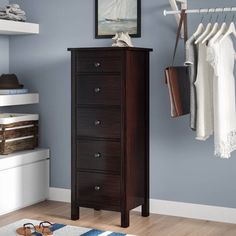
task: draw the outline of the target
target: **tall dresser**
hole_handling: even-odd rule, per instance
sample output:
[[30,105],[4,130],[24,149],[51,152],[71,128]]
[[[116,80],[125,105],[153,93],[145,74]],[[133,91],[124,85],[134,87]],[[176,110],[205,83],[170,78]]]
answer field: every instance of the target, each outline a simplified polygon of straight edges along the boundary
[[142,206],[142,216],[146,217],[149,216],[149,54],[152,49],[140,48],[112,48],[70,48],[72,61],[72,128],[71,132],[72,144],[72,177],[71,187],[72,191],[71,214],[71,218],[75,220],[79,219],[79,207],[85,207],[92,208],[96,210],[108,210],[121,212],[121,227],[129,227],[129,213],[131,209]]

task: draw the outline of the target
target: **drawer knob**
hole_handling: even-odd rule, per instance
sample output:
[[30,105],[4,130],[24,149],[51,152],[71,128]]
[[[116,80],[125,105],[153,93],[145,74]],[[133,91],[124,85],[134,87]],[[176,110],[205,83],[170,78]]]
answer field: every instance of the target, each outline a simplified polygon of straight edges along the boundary
[[95,191],[100,191],[101,187],[99,186],[95,186],[94,190],[95,188]]
[[94,122],[95,126],[99,126],[101,123],[101,121],[99,120],[97,120]]
[[101,63],[97,62],[95,62],[94,65],[97,69],[98,68],[101,66]]
[[102,154],[101,156],[101,153],[97,152],[99,153],[95,153],[94,156],[96,158],[101,158]]
[[100,93],[101,92],[101,88],[95,88],[94,91],[96,93]]

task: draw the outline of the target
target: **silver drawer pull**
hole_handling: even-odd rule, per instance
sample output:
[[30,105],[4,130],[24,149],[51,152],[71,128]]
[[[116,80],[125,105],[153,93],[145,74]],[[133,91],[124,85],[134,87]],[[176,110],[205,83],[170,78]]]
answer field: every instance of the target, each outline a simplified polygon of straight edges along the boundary
[[94,66],[97,68],[101,67],[101,63],[97,62],[96,63],[95,61]]
[[95,88],[94,91],[96,93],[100,93],[101,92],[101,88]]
[[101,187],[100,186],[96,186],[94,187],[95,191],[100,191]]
[[102,154],[98,152],[99,153],[95,153],[94,156],[96,158],[101,158],[102,156]]
[[96,120],[94,123],[95,126],[99,126],[101,123],[101,121],[100,120]]

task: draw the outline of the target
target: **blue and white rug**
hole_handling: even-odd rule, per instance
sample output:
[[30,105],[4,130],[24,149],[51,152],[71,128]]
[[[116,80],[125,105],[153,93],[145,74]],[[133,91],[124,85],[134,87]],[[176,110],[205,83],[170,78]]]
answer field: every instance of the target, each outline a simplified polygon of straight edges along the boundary
[[[92,229],[72,226],[60,224],[54,224],[52,229],[53,233],[54,236],[133,236],[127,234],[111,232],[112,231],[103,231]],[[16,229],[23,226],[23,224],[27,223],[31,223],[35,225],[39,225],[40,221],[31,220],[27,219],[24,219],[0,228],[0,236],[17,236],[16,231]],[[40,236],[41,234],[37,235],[34,236]]]

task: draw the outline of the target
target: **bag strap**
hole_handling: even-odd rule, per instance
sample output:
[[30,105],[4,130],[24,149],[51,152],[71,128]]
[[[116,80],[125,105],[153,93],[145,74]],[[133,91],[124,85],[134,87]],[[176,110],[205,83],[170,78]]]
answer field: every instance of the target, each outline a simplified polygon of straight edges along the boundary
[[187,18],[186,9],[182,9],[184,10],[181,10],[181,16],[178,28],[176,37],[176,41],[174,51],[172,62],[172,66],[174,65],[176,54],[178,46],[179,40],[181,33],[182,26],[184,25],[184,42],[186,43],[188,39],[188,35]]

